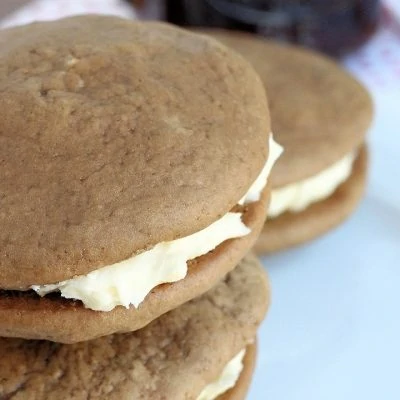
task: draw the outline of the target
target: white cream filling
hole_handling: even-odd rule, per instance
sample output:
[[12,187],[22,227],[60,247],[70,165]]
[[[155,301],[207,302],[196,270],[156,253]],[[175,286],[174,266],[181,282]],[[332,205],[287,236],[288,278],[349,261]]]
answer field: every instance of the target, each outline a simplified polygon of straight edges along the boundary
[[59,290],[64,298],[81,300],[87,308],[99,311],[109,311],[118,305],[128,307],[132,303],[136,308],[152,289],[162,283],[175,282],[185,278],[187,271],[187,261],[207,253],[226,240],[247,235],[251,231],[241,220],[241,213],[234,213],[230,212],[206,228],[189,236],[172,241],[159,243],[150,250],[141,253],[131,258],[109,266],[93,271],[86,275],[80,276],[55,284],[35,286],[31,287],[40,295]]
[[[241,237],[250,233],[250,229],[241,221],[241,213],[230,212],[206,228],[189,236],[172,241],[159,243],[150,249],[121,262],[95,270],[86,275],[78,276],[60,283],[41,285],[32,285],[32,289],[42,296],[58,290],[63,298],[82,300],[85,307],[98,311],[110,311],[118,305],[128,308],[131,304],[137,308],[152,289],[161,284],[175,282],[185,278],[187,271],[187,261],[208,253],[226,240]],[[281,147],[274,142],[271,134],[269,156],[265,166],[258,177],[242,200],[243,204],[258,200],[265,185],[272,166],[281,153]]]
[[279,188],[272,190],[270,206],[269,205],[268,218],[274,218],[282,214],[287,211],[296,212],[302,211],[312,204],[327,198],[334,193],[338,186],[348,179],[351,174],[354,161],[358,152],[352,152],[344,157],[340,160],[316,175],[301,181]]
[[269,155],[267,161],[262,170],[260,174],[254,182],[246,194],[239,202],[240,205],[258,201],[260,198],[261,194],[267,183],[267,181],[273,166],[282,153],[284,148],[274,141],[272,133],[269,138]]
[[243,349],[226,365],[221,374],[219,378],[214,382],[210,384],[205,387],[197,398],[197,400],[213,400],[233,387],[234,387],[243,369],[243,360],[245,353],[245,349]]

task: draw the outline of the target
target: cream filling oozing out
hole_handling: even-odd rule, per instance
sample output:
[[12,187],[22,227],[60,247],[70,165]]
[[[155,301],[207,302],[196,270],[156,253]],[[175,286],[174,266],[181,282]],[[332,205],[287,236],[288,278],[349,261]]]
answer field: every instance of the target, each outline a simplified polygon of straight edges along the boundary
[[287,211],[294,212],[299,212],[304,210],[311,204],[325,199],[332,195],[339,185],[348,179],[352,171],[354,161],[358,153],[352,152],[344,157],[340,160],[316,175],[298,182],[272,190],[270,206],[268,212],[268,218],[275,218]]
[[[208,253],[226,240],[241,237],[250,233],[250,229],[241,220],[242,213],[229,212],[221,218],[202,230],[186,237],[167,242],[160,242],[152,248],[128,259],[115,264],[103,267],[86,275],[78,276],[68,280],[54,284],[38,285],[31,286],[39,295],[43,296],[51,292],[59,291],[64,298],[81,300],[85,307],[98,311],[110,311],[117,306],[121,305],[127,308],[131,305],[137,307],[153,288],[163,283],[175,282],[185,278],[187,271],[187,261]],[[245,196],[241,199],[240,204],[250,203],[259,200],[263,189],[266,185],[271,168],[283,150],[273,139],[270,134],[269,149],[269,157],[262,171]]]
[[225,366],[219,378],[214,382],[206,386],[199,395],[196,400],[213,400],[233,387],[234,387],[243,369],[243,360],[245,353],[245,349],[243,349]]

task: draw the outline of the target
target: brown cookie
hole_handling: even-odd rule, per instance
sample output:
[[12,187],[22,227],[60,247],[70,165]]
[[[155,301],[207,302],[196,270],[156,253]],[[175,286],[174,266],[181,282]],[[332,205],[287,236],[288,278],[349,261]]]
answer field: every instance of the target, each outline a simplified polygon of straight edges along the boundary
[[[227,363],[254,340],[258,326],[264,317],[269,300],[269,291],[264,271],[254,256],[249,256],[242,263],[211,291],[164,315],[141,330],[126,334],[117,334],[73,345],[66,345],[50,342],[0,338],[0,398],[34,400],[65,398],[77,400],[90,398],[159,400],[164,399],[196,399],[202,390],[209,384],[217,380]],[[235,390],[243,394],[249,382],[254,360],[254,349],[250,346],[244,361],[245,369],[236,389],[230,392],[229,400],[244,397],[234,397]]]
[[[357,153],[362,148],[367,130],[370,125],[373,112],[372,101],[366,89],[347,72],[332,60],[313,51],[290,45],[279,44],[247,34],[215,30],[207,30],[206,32],[240,53],[253,65],[263,81],[268,94],[274,137],[284,148],[284,153],[277,162],[271,174],[270,181],[272,188],[272,206],[274,202],[274,193],[287,189],[289,185],[302,183],[333,167],[344,158],[352,153]],[[347,182],[340,186],[342,181],[338,180],[335,192],[328,191],[325,197],[310,201],[306,208],[290,209],[270,216],[256,247],[258,252],[267,252],[286,248],[314,238],[338,224],[352,212],[361,198],[365,182],[366,165],[364,161],[365,155],[361,154],[358,161],[353,164],[354,170],[344,177]],[[323,183],[312,190],[319,191]]]
[[361,145],[364,141],[366,132],[370,125],[373,112],[371,98],[366,89],[337,63],[325,56],[311,50],[292,45],[277,43],[248,34],[215,30],[205,30],[208,34],[242,54],[253,66],[260,76],[267,90],[274,138],[284,147],[284,152],[275,165],[269,180],[273,189],[302,180],[318,173]]
[[0,288],[12,289],[62,281],[126,259],[161,242],[187,236],[208,226],[235,206],[258,176],[267,159],[270,128],[266,97],[257,75],[246,61],[215,41],[162,23],[134,22],[116,17],[100,16],[81,16],[9,29],[0,32],[0,80],[2,117],[0,121],[0,170],[2,178],[0,233]]
[[[269,117],[266,96],[259,77],[244,59],[215,40],[160,23],[135,22],[114,17],[90,15],[34,24],[0,31],[0,109],[0,172],[2,177],[0,229],[0,335],[73,342],[116,332],[138,329],[163,313],[205,292],[231,270],[249,249],[261,229],[269,190],[265,188],[260,200],[241,206],[237,205],[260,174],[268,158]],[[108,313],[90,311],[74,300],[61,299],[54,293],[40,300],[28,289],[50,291],[42,285],[56,285],[64,281],[77,280],[124,262],[142,257],[161,245],[168,249],[153,257],[163,266],[170,244],[209,228],[226,216],[231,210],[240,213],[238,224],[252,233],[232,240],[223,239],[204,252],[184,260],[183,265],[189,264],[189,274],[177,273],[178,278],[159,280],[137,301],[122,301],[118,295],[133,292],[123,286],[128,282],[139,282],[141,277],[114,279],[120,282],[104,290],[91,281],[67,298],[81,299],[85,306]],[[84,299],[93,293],[112,298],[111,305],[92,306]],[[149,262],[143,262],[141,266],[144,277],[154,273]],[[108,284],[115,276],[98,279]],[[164,281],[177,283],[160,286]]]

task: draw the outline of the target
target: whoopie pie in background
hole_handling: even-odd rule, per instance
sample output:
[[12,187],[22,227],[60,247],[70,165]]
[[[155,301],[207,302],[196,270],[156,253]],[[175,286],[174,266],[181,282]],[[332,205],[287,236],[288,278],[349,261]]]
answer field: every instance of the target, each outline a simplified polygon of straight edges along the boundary
[[270,181],[272,192],[267,221],[254,249],[259,253],[266,253],[284,249],[314,239],[340,223],[352,213],[360,201],[365,190],[367,163],[367,153],[365,137],[372,120],[373,108],[370,95],[364,87],[337,63],[325,56],[310,50],[287,44],[280,44],[248,34],[219,30],[206,30],[205,32],[241,54],[252,64],[264,83],[268,96],[274,138],[284,147],[284,152],[271,173]]

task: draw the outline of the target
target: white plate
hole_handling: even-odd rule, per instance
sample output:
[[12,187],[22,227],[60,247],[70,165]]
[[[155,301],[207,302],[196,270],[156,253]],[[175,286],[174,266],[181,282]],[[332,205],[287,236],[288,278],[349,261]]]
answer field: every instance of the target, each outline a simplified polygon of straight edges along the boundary
[[369,184],[365,198],[356,212],[348,221],[334,231],[307,245],[269,257],[262,258],[271,278],[273,301],[269,314],[259,333],[259,355],[257,368],[248,400],[357,400],[396,400],[400,399],[400,183],[400,87],[375,96],[377,110],[375,122],[370,134],[371,166]]

